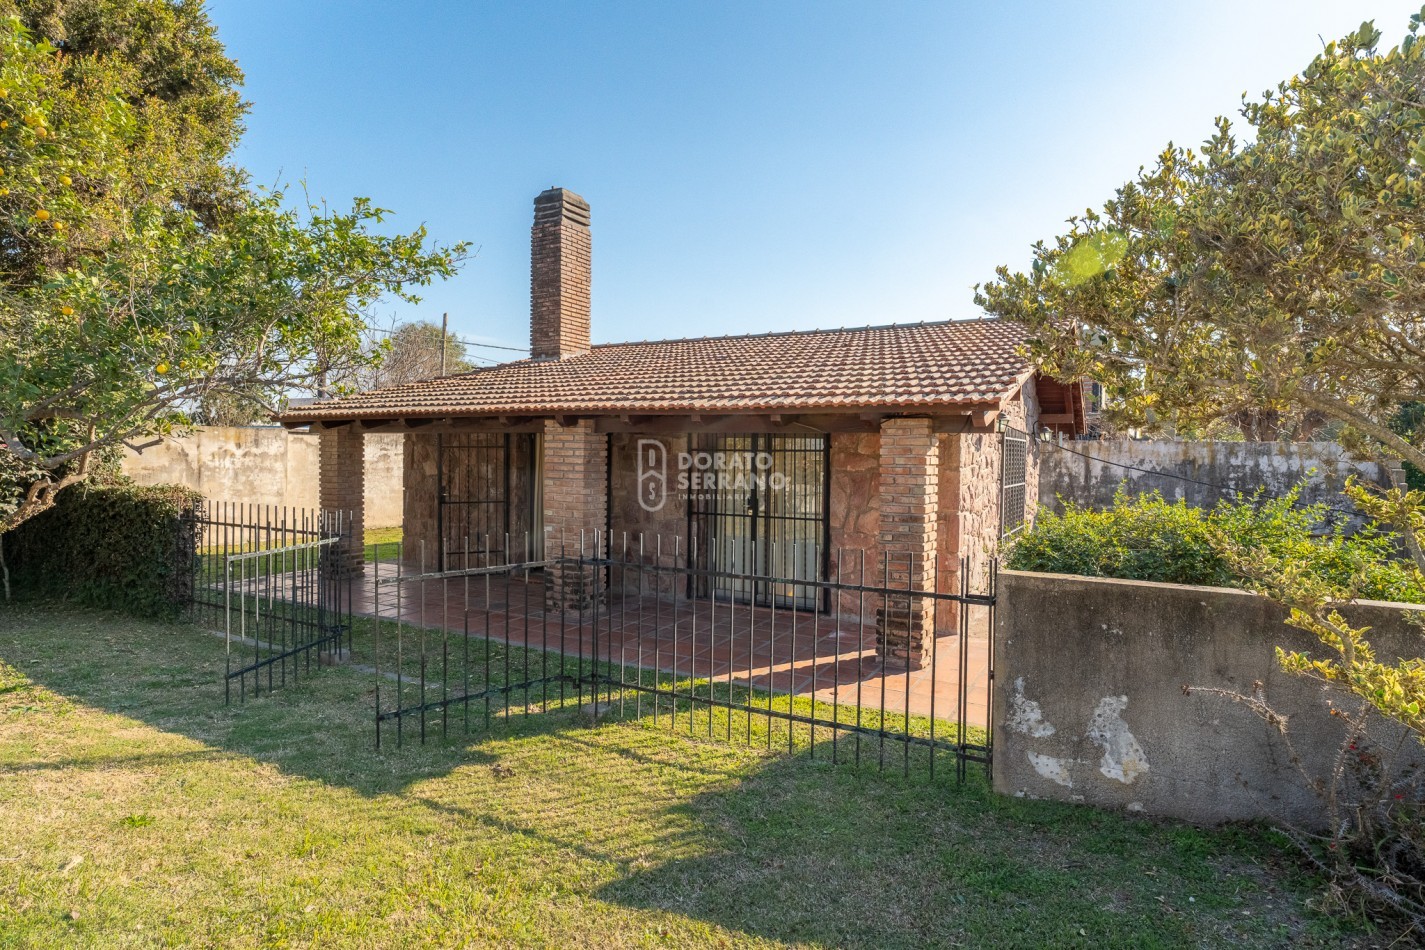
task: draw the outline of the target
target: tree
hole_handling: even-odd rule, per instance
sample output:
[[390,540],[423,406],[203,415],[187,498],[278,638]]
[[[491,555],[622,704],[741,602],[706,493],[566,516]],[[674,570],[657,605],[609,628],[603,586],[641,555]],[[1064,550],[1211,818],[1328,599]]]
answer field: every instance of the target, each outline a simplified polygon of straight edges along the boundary
[[306,199],[294,210],[284,192],[255,190],[226,160],[241,130],[240,72],[227,58],[199,4],[142,0],[13,3],[0,0],[0,84],[0,534],[50,505],[60,488],[85,478],[95,451],[163,436],[190,423],[199,408],[226,400],[274,409],[292,392],[314,388],[318,380],[349,376],[373,357],[361,347],[370,306],[389,295],[416,301],[412,289],[455,272],[466,246],[430,247],[424,228],[391,237],[374,231],[388,213],[362,198],[345,212]]
[[[426,321],[416,321],[398,325],[386,339],[379,340],[368,347],[370,362],[358,369],[347,385],[357,390],[367,390],[433,378],[442,374],[442,367],[446,375],[470,372],[477,367],[467,357],[465,347],[454,334],[443,332],[440,326]],[[442,366],[442,349],[445,358]]]
[[1169,423],[1195,429],[1244,412],[1270,419],[1314,414],[1344,424],[1390,453],[1425,469],[1425,448],[1394,432],[1389,424],[1402,404],[1425,397],[1425,93],[1425,43],[1416,42],[1421,16],[1416,14],[1401,45],[1381,52],[1379,31],[1369,24],[1325,49],[1304,71],[1240,110],[1250,136],[1241,142],[1225,117],[1199,153],[1172,145],[1100,209],[1069,220],[1069,230],[1054,241],[1035,245],[1028,274],[1000,267],[996,279],[977,289],[976,301],[995,314],[1023,321],[1031,330],[1033,355],[1046,370],[1065,379],[1099,379],[1115,391],[1124,417],[1138,424]]

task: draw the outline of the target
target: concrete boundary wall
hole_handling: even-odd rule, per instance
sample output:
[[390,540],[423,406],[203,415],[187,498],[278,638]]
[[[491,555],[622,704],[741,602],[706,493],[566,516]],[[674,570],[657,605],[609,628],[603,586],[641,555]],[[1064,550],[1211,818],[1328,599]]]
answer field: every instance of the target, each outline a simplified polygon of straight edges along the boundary
[[[202,427],[185,436],[145,449],[141,454],[126,450],[122,470],[141,484],[176,484],[194,489],[210,499],[254,504],[316,508],[318,503],[318,435],[305,432],[290,432],[278,427]],[[403,434],[369,434],[365,435],[365,526],[370,527],[396,526],[402,523],[403,465]]]
[[[1249,693],[1259,681],[1272,708],[1288,716],[1292,741],[1308,774],[1324,775],[1345,731],[1340,720],[1330,716],[1323,685],[1280,670],[1273,650],[1278,646],[1326,655],[1313,636],[1284,624],[1284,611],[1263,597],[1236,590],[1002,571],[996,629],[993,713],[996,726],[993,770],[995,789],[1007,794],[1079,802],[1207,824],[1254,818],[1284,819],[1305,825],[1319,824],[1322,810],[1274,729],[1246,707],[1223,696],[1183,693],[1186,685]],[[1422,655],[1425,636],[1408,618],[1425,614],[1425,608],[1366,602],[1343,609],[1350,622],[1373,627],[1369,637],[1380,659]],[[1394,745],[1400,736],[1387,732],[1379,738]],[[1405,747],[1418,757],[1420,747],[1407,738]]]
[[1157,490],[1169,501],[1182,499],[1192,506],[1210,508],[1232,493],[1212,486],[1227,486],[1250,493],[1262,487],[1271,495],[1282,495],[1303,478],[1310,480],[1302,501],[1342,504],[1339,493],[1348,475],[1356,474],[1368,482],[1389,485],[1387,474],[1377,463],[1350,458],[1338,443],[1297,443],[1191,442],[1163,441],[1110,441],[1102,442],[1069,442],[1066,448],[1048,446],[1040,453],[1039,486],[1041,503],[1059,512],[1064,501],[1091,508],[1109,508],[1121,483],[1131,496]]

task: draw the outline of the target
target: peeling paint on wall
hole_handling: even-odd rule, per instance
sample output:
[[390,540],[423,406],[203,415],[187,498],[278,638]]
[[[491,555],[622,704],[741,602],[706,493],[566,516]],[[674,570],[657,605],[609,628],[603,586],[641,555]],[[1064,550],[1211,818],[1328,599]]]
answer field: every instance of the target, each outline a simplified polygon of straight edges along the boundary
[[1088,738],[1104,750],[1099,769],[1102,774],[1125,784],[1131,784],[1139,777],[1148,772],[1148,764],[1144,750],[1129,730],[1121,715],[1128,703],[1127,696],[1108,696],[1100,701],[1089,723]]
[[1023,676],[1014,681],[1014,690],[1010,700],[1007,724],[1009,728],[1022,734],[1038,738],[1049,737],[1057,731],[1053,725],[1044,720],[1041,707],[1037,702],[1026,697]]
[[1030,752],[1025,753],[1031,765],[1039,775],[1062,786],[1072,788],[1073,784],[1067,767],[1073,763],[1061,758]]

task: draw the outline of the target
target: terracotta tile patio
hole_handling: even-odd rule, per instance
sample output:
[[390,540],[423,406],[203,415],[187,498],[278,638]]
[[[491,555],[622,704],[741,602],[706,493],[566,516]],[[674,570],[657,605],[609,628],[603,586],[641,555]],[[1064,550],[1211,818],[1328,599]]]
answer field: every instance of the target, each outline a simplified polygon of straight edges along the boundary
[[851,704],[953,721],[958,718],[962,659],[965,670],[965,720],[968,725],[986,725],[989,684],[988,610],[972,607],[970,634],[962,650],[958,633],[939,635],[931,665],[911,672],[885,668],[876,654],[874,618],[863,621],[824,613],[681,598],[677,602],[613,590],[607,606],[581,614],[545,611],[543,579],[537,571],[525,576],[391,582],[396,573],[394,565],[371,565],[353,593],[352,612],[427,628],[464,632],[468,615],[471,636],[489,636],[508,643],[650,669]]

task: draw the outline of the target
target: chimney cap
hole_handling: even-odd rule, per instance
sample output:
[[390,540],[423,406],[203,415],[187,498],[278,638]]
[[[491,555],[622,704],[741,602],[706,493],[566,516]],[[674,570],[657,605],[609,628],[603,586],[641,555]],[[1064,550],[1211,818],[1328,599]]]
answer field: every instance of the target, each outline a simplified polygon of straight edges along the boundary
[[551,187],[540,193],[534,200],[536,224],[548,221],[567,220],[571,222],[588,226],[590,222],[590,205],[583,197],[565,188]]

